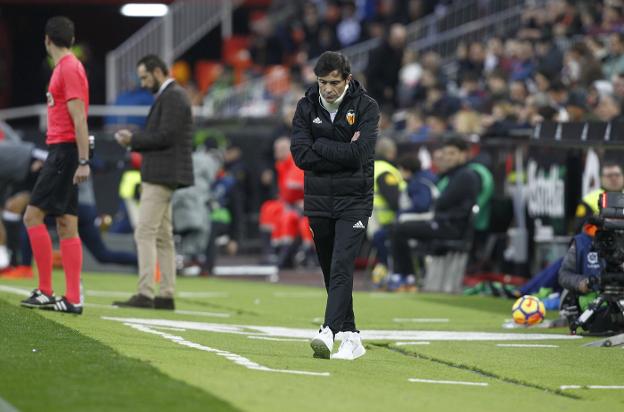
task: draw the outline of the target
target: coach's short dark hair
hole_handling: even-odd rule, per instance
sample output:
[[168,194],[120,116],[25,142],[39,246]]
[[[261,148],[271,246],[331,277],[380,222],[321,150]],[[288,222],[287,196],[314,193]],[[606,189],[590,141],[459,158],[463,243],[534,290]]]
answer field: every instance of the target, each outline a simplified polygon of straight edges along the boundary
[[463,152],[467,152],[469,149],[468,143],[466,141],[459,137],[455,137],[444,140],[442,147],[454,147]]
[[45,29],[45,33],[55,46],[59,47],[69,48],[73,45],[75,34],[74,23],[69,18],[62,16],[56,16],[51,18],[46,22]]
[[330,51],[325,51],[319,58],[314,68],[314,72],[317,77],[327,76],[327,75],[336,70],[340,73],[343,79],[346,79],[351,73],[351,68],[349,60],[341,53]]
[[166,77],[168,74],[168,67],[162,59],[156,55],[151,54],[145,56],[138,61],[137,66],[144,65],[148,72],[153,73],[157,67],[161,70]]

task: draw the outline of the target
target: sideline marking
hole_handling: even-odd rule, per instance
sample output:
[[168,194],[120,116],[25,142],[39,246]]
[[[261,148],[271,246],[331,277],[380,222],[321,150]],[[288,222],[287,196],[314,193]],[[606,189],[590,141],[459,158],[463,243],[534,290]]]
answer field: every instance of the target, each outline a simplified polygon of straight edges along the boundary
[[446,323],[450,322],[448,318],[393,318],[393,321],[399,323],[407,322],[424,323]]
[[4,285],[0,285],[0,291],[2,291],[20,295],[23,296],[30,296],[31,292],[30,290],[26,290],[26,289],[9,286]]
[[272,337],[256,336],[251,335],[247,337],[250,339],[263,340],[275,341],[290,342],[308,342],[308,340],[306,339],[286,338],[276,338]]
[[[405,330],[398,331],[392,330],[366,330],[361,333],[363,340],[421,341],[525,341],[548,340],[561,340],[584,339],[579,335],[548,334],[534,334],[471,332],[439,331]],[[176,327],[190,330],[247,335],[267,336],[271,337],[311,339],[317,332],[315,328],[300,328],[231,324],[209,323],[166,319],[111,317],[102,317],[102,319],[148,326],[165,326]]]
[[0,397],[0,412],[18,412],[20,411],[7,401]]
[[248,369],[270,372],[315,376],[330,376],[330,372],[315,372],[294,370],[274,369],[261,365],[235,353],[213,348],[189,341],[179,336],[173,335],[153,329],[147,326],[129,323],[124,323],[124,324],[142,332],[154,334],[158,335],[172,342],[188,347],[208,352],[214,353],[231,361],[238,365],[243,366]]
[[471,382],[459,381],[437,380],[422,379],[414,378],[409,378],[408,381],[418,383],[444,384],[455,385],[481,386],[484,387],[489,385],[489,383],[481,382]]
[[612,386],[606,385],[564,385],[560,386],[561,391],[562,390],[577,389],[615,389],[620,390],[624,389],[624,386],[610,385]]
[[529,348],[557,348],[560,346],[556,345],[538,344],[498,344],[495,346],[500,347],[510,347]]
[[397,346],[414,345],[428,345],[431,343],[427,341],[416,341],[414,342],[397,342],[396,344]]

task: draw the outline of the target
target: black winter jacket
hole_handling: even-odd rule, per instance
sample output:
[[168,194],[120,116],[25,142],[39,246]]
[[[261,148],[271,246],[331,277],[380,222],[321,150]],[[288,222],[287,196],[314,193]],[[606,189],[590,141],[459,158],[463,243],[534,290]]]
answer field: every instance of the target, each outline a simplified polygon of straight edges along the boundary
[[[311,216],[337,218],[370,216],[372,212],[373,198],[374,150],[378,133],[379,109],[375,100],[368,96],[362,86],[356,81],[352,81],[332,123],[329,112],[321,106],[318,85],[312,86],[298,103],[296,112],[293,119],[293,131],[291,145],[291,151],[296,164],[305,171],[304,192],[304,215]],[[361,134],[357,141],[351,143],[351,139],[357,130]]]
[[440,178],[448,177],[449,181],[447,186],[442,191],[435,204],[434,213],[436,220],[445,220],[464,230],[472,211],[473,206],[477,203],[477,198],[480,190],[481,184],[479,177],[475,171],[469,168],[467,164],[463,164],[452,169],[443,174]]

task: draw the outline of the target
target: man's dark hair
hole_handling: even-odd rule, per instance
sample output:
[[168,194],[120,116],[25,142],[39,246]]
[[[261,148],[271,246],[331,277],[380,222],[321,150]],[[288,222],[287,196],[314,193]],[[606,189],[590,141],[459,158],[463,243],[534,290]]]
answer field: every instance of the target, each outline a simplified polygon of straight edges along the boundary
[[145,56],[138,61],[137,66],[144,65],[146,69],[149,73],[153,73],[157,67],[158,68],[161,69],[162,73],[166,76],[168,75],[168,68],[164,61],[159,57],[155,55],[151,54]]
[[451,146],[454,147],[463,152],[467,152],[469,149],[468,143],[464,140],[461,138],[457,137],[453,137],[448,139],[443,142],[442,147],[447,147]]
[[624,171],[620,163],[617,162],[612,160],[606,160],[608,161],[604,161],[601,166],[601,173],[602,175],[602,170],[609,168],[618,167],[621,172]]
[[62,16],[56,16],[51,18],[46,22],[45,29],[45,33],[55,46],[65,48],[69,48],[73,45],[75,29],[74,28],[74,24],[69,18]]
[[418,173],[421,169],[421,163],[416,153],[408,153],[398,158],[397,165],[401,168],[408,170],[413,173]]
[[341,53],[330,51],[325,51],[319,58],[314,68],[314,72],[317,77],[327,76],[332,72],[336,70],[341,74],[342,79],[346,79],[351,73],[351,68],[350,63],[346,57]]

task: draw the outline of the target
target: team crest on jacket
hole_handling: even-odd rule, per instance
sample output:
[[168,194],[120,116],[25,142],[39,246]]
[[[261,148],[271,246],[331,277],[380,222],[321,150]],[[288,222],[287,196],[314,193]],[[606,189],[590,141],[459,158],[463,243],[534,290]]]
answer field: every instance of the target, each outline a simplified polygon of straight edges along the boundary
[[355,123],[356,119],[355,112],[353,109],[349,109],[346,115],[346,119],[349,125],[351,125],[351,126]]

